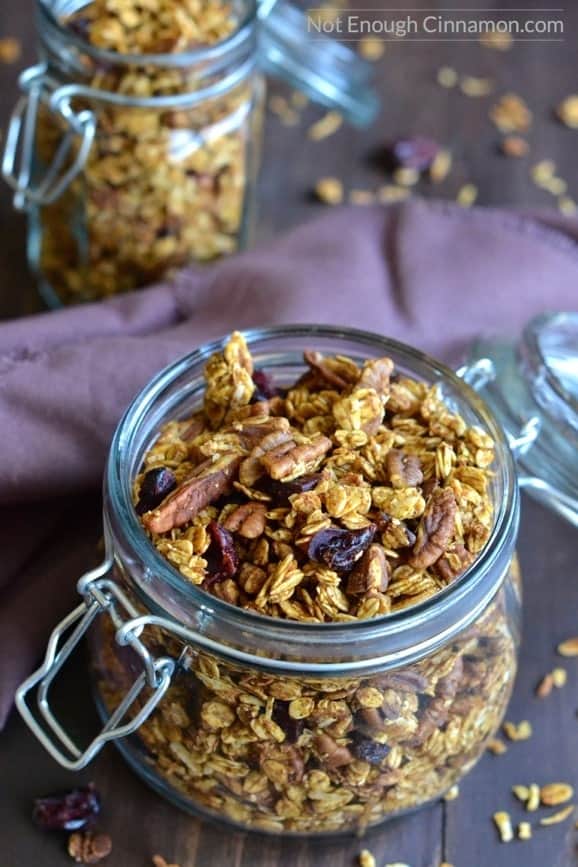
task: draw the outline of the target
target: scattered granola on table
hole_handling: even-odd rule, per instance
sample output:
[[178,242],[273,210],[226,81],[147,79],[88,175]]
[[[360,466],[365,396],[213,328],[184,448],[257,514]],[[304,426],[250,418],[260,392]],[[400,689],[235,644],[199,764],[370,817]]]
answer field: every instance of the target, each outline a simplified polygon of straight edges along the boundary
[[[425,601],[457,580],[483,550],[494,523],[490,492],[495,444],[483,430],[470,426],[444,403],[436,388],[396,372],[390,358],[371,358],[360,366],[345,356],[325,357],[314,349],[304,352],[304,373],[295,383],[277,383],[255,366],[242,336],[236,333],[208,362],[203,407],[191,416],[167,422],[147,451],[133,488],[136,509],[154,547],[188,582],[230,604],[255,614],[307,624],[348,623],[398,612]],[[155,772],[195,804],[239,825],[272,832],[316,833],[363,828],[445,794],[478,759],[500,722],[511,691],[517,643],[510,630],[501,592],[479,617],[452,642],[414,663],[372,675],[319,678],[263,672],[196,650],[153,715],[138,732]],[[102,696],[112,707],[128,677],[110,639],[101,642]],[[183,647],[158,630],[157,649],[178,657]]]
[[72,859],[78,863],[87,864],[97,864],[108,856],[112,850],[112,840],[107,834],[99,833],[94,833],[90,831],[84,831],[71,834],[68,843],[68,853]]

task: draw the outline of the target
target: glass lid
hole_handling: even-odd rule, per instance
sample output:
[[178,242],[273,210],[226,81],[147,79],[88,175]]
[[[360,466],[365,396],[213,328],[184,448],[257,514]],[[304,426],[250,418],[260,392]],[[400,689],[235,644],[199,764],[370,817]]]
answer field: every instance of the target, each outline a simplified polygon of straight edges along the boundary
[[474,345],[467,365],[459,372],[485,399],[506,432],[519,466],[519,482],[530,494],[558,512],[578,527],[578,312],[559,312],[541,316],[528,323],[518,344],[497,338],[483,338]]
[[367,125],[373,121],[379,109],[379,98],[371,83],[373,72],[372,65],[346,46],[308,26],[308,14],[285,0],[261,0],[259,11],[261,22],[259,38],[259,64],[265,73],[287,81],[295,88],[305,93],[314,101],[339,112],[350,122],[359,126]]

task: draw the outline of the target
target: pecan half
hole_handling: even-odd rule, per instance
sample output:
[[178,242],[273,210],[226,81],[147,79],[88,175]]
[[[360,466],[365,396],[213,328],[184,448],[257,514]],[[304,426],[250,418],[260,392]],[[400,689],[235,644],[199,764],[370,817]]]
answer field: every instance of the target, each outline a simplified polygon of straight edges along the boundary
[[236,532],[240,535],[249,539],[253,539],[262,535],[265,529],[267,508],[264,504],[257,502],[251,501],[236,508],[223,522],[223,526],[230,532]]
[[289,443],[283,443],[278,447],[263,456],[261,462],[267,472],[273,479],[280,480],[305,474],[313,471],[319,461],[332,447],[332,440],[321,434],[307,443],[289,446]]
[[349,576],[347,586],[347,593],[352,595],[365,597],[379,593],[383,593],[387,588],[391,575],[391,568],[382,545],[377,544],[371,544]]
[[314,745],[321,759],[328,768],[334,769],[351,763],[354,759],[349,749],[345,746],[340,745],[326,733],[321,733],[316,736],[314,740]]
[[390,378],[394,368],[393,362],[390,358],[384,357],[365,362],[358,384],[358,388],[369,388],[374,389],[381,398],[385,398],[389,396],[390,386]]
[[288,426],[266,433],[258,442],[251,451],[248,457],[244,459],[240,467],[239,474],[239,480],[244,485],[250,487],[264,474],[264,468],[261,460],[268,452],[273,451],[287,443],[290,443],[292,448],[295,444]]
[[456,543],[434,564],[433,571],[443,580],[449,584],[465,571],[475,558],[474,554],[468,551],[462,543]]
[[217,463],[209,460],[198,466],[191,477],[179,485],[163,502],[160,506],[143,516],[142,521],[146,528],[152,533],[163,533],[187,523],[205,507],[228,491],[241,461],[240,455],[229,453],[221,456]]
[[453,491],[448,488],[439,488],[433,492],[418,526],[416,543],[408,561],[414,568],[425,569],[432,565],[440,558],[447,548],[453,535],[457,505]]
[[386,457],[386,468],[392,487],[397,488],[414,487],[423,483],[423,474],[421,468],[421,463],[419,457],[415,455],[406,454],[403,450],[397,449],[390,449]]
[[95,864],[109,855],[112,850],[112,842],[110,837],[106,834],[87,832],[75,832],[70,837],[68,841],[68,853],[77,863],[88,864]]
[[316,373],[328,384],[336,387],[339,389],[346,389],[351,383],[337,372],[338,371],[332,367],[324,357],[321,352],[311,350],[307,350],[303,352],[304,359],[311,369]]

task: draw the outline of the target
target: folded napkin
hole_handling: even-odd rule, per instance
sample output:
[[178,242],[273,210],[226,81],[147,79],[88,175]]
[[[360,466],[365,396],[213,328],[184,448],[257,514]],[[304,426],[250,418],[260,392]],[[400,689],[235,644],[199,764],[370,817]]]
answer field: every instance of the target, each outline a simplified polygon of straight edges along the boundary
[[174,281],[109,301],[0,324],[0,429],[2,433],[2,460],[0,464],[0,727],[9,712],[15,687],[34,665],[52,625],[73,604],[75,580],[94,560],[99,528],[97,493],[112,432],[129,401],[158,369],[208,340],[233,330],[266,324],[317,322],[353,326],[389,335],[448,360],[456,360],[475,336],[489,332],[516,335],[529,318],[548,309],[578,310],[578,221],[548,213],[521,214],[479,209],[466,210],[448,204],[416,201],[389,208],[341,209],[301,227],[265,247],[208,266],[185,269]]

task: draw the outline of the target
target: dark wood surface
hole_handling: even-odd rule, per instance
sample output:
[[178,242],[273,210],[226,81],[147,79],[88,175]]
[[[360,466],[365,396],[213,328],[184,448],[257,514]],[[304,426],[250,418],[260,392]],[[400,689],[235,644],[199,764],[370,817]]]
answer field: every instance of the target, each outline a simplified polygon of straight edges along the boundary
[[[376,69],[384,110],[371,130],[359,131],[345,127],[325,142],[309,143],[302,130],[321,113],[309,106],[300,127],[284,128],[275,117],[268,116],[264,165],[260,183],[259,237],[264,239],[321,209],[307,194],[320,175],[341,177],[347,188],[373,188],[385,180],[368,157],[386,140],[403,134],[430,134],[453,149],[456,165],[449,180],[435,193],[453,199],[461,184],[469,180],[479,186],[481,205],[548,206],[552,198],[535,187],[528,176],[531,163],[545,157],[554,159],[578,197],[577,133],[564,129],[552,118],[552,107],[577,86],[578,4],[566,4],[566,42],[555,45],[526,43],[502,54],[474,44],[391,44]],[[437,867],[443,859],[458,867],[574,867],[578,864],[578,835],[572,822],[535,830],[533,841],[499,844],[490,817],[496,809],[509,809],[516,822],[526,818],[510,792],[511,784],[566,780],[578,787],[578,662],[567,660],[568,685],[541,702],[533,695],[538,678],[559,663],[554,650],[559,640],[578,633],[577,532],[544,509],[525,500],[519,548],[526,588],[524,644],[515,694],[507,717],[513,720],[530,719],[535,729],[531,740],[511,745],[505,757],[485,756],[462,785],[460,798],[388,825],[363,841],[375,853],[379,867],[387,862],[403,862],[413,867]],[[114,853],[106,863],[113,867],[146,867],[156,851],[184,867],[352,867],[362,844],[353,839],[319,843],[289,842],[223,832],[181,814],[144,787],[110,747],[87,772],[75,777],[57,768],[14,716],[0,739],[0,867],[59,867],[69,863],[60,838],[35,831],[29,818],[32,797],[94,778],[105,799],[103,823],[114,839]],[[531,159],[507,160],[497,154],[497,134],[487,119],[489,99],[469,99],[454,91],[444,92],[435,83],[435,70],[446,63],[467,74],[493,76],[500,91],[513,90],[527,98],[536,120],[529,135]],[[12,212],[8,190],[0,187],[0,316],[22,315],[39,307],[24,261],[25,220]],[[15,35],[25,42],[21,66],[34,58],[31,1],[0,4],[0,35]],[[87,737],[96,724],[81,662],[66,675],[67,709]],[[0,126],[3,130],[14,98],[18,66],[0,66]],[[418,5],[436,10],[440,5],[429,0]],[[484,3],[489,10],[501,4]]]

